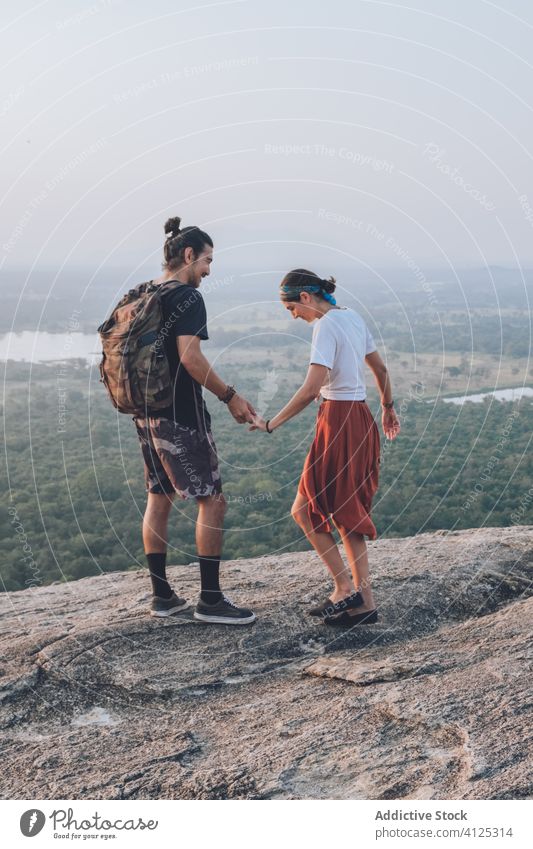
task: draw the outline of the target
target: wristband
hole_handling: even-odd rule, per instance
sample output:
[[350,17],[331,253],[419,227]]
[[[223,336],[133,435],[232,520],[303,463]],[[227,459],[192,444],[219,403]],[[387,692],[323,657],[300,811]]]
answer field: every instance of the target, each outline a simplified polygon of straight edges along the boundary
[[236,390],[234,386],[228,385],[225,392],[223,396],[219,397],[219,400],[227,405],[229,403],[236,393]]
[[382,407],[389,410],[393,408],[394,404],[394,401],[390,401],[392,402],[382,403]]
[[265,422],[265,426],[266,432],[270,434],[274,432],[269,428],[270,419]]

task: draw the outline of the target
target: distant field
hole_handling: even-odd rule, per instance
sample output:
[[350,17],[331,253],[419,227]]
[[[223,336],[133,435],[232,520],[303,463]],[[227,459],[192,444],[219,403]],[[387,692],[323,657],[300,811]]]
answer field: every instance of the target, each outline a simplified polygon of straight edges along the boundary
[[[441,353],[411,353],[381,348],[381,352],[388,365],[396,397],[403,397],[415,386],[423,385],[426,399],[440,395],[459,395],[533,384],[533,359],[525,357],[499,357],[495,355],[478,353],[467,355],[452,351]],[[237,343],[222,347],[211,342],[205,343],[204,350],[214,368],[229,381],[242,379],[260,382],[274,369],[291,386],[296,386],[304,377],[308,366],[309,340],[295,338],[290,345],[276,343],[273,336],[271,345],[242,347]],[[32,365],[32,379],[41,385],[56,386],[59,366]],[[7,369],[7,379],[12,387],[17,383],[22,390],[26,386],[30,368],[28,364],[10,363]],[[87,392],[90,372],[84,370],[77,375],[76,388]],[[369,394],[374,394],[372,373],[367,369],[367,383]],[[94,369],[91,380],[92,384],[98,381],[98,374]]]
[[[29,386],[29,364],[12,365],[0,414],[6,435],[0,484],[0,546],[1,576],[6,590],[22,589],[38,567],[41,583],[143,566],[139,521],[145,501],[140,452],[131,417],[116,415],[96,375],[85,368],[67,369],[58,382],[57,367],[34,366]],[[471,404],[464,407],[428,402],[438,381],[437,363],[427,365],[424,374],[428,382],[422,390],[411,378],[421,379],[420,359],[416,373],[403,364],[399,354],[392,369],[402,425],[400,437],[391,444],[382,438],[380,485],[373,512],[380,536],[408,536],[426,530],[533,523],[533,498],[531,494],[531,442],[533,430],[533,402]],[[235,423],[224,406],[208,394],[225,490],[229,503],[224,557],[248,557],[306,548],[308,544],[290,518],[290,509],[306,452],[312,440],[317,408],[314,404],[272,436],[254,433]],[[264,350],[221,356],[221,370],[266,417],[275,414],[289,398],[305,373],[306,363],[282,350]],[[185,564],[196,559],[194,540],[194,504],[175,503],[170,541],[172,561]],[[370,407],[379,418],[376,392],[369,392]]]
[[[425,395],[429,398],[439,394],[458,395],[524,385],[533,385],[533,360],[527,357],[515,358],[476,353],[468,357],[458,352],[448,351],[442,354],[424,353],[416,354],[382,348],[381,353],[388,366],[396,396],[404,396],[413,386],[421,384],[425,387]],[[296,383],[304,378],[308,366],[309,342],[295,339],[291,346],[276,346],[243,348],[233,345],[225,349],[217,346],[206,346],[205,351],[217,370],[238,368],[240,373],[259,378],[272,369],[286,370],[288,379]],[[372,395],[374,385],[372,373],[367,369],[367,388]]]

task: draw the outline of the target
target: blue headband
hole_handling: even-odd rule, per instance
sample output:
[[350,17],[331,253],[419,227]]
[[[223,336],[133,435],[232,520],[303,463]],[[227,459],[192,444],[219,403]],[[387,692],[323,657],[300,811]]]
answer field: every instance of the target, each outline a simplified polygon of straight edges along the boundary
[[306,291],[310,293],[320,292],[323,298],[333,305],[336,305],[336,299],[329,293],[325,292],[321,286],[316,284],[314,285],[307,285],[300,287],[296,287],[288,285],[281,286],[281,291],[285,294],[292,296],[293,295],[299,295],[301,291]]

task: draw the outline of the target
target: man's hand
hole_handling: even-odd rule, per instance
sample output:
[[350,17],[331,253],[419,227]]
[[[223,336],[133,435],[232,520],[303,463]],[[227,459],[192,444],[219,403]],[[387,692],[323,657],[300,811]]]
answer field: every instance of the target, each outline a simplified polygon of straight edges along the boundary
[[383,431],[387,439],[392,440],[397,437],[401,429],[400,423],[393,408],[389,409],[384,408],[382,414],[382,423]]
[[251,404],[237,393],[236,393],[227,404],[228,409],[234,418],[238,423],[253,423],[253,419],[255,412]]

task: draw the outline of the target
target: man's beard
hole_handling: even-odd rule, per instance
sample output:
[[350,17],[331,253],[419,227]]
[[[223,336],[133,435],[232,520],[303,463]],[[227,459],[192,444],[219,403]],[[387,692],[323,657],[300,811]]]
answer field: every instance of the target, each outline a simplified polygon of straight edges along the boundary
[[189,273],[188,282],[190,286],[191,285],[197,288],[198,288],[201,282],[201,277],[197,277],[197,273],[193,270],[191,269]]

